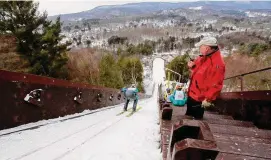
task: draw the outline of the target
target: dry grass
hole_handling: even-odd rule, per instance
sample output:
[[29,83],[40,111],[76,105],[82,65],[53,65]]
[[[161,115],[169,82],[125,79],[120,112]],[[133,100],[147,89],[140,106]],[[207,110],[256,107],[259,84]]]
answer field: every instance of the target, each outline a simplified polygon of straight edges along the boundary
[[11,52],[15,52],[16,48],[16,40],[13,36],[7,35],[0,35],[0,54]]
[[[103,51],[100,50],[87,48],[88,49],[82,49],[71,51],[68,54],[68,58],[69,58],[67,66],[68,66],[69,79],[72,81],[76,82],[80,82],[94,84],[100,84],[98,83],[99,75],[99,64]],[[23,59],[20,55],[16,53],[16,40],[14,37],[8,36],[2,36],[4,35],[0,36],[0,69],[5,70],[16,72],[23,72],[27,73],[29,68],[29,65],[27,60]]]
[[13,37],[9,35],[1,35],[0,38],[0,69],[3,70],[11,71],[16,72],[27,72],[28,70],[29,65],[27,61],[28,60],[23,59],[20,55],[16,53],[16,39]]
[[[264,56],[256,58],[241,54],[234,54],[229,57],[225,58],[226,68],[226,77],[234,76],[237,75],[245,73],[264,68],[269,67],[271,66],[271,58],[270,53],[268,53]],[[243,81],[244,89],[245,91],[262,90],[271,90],[271,70],[267,70],[269,71],[265,71],[245,76],[244,77]],[[225,81],[226,86],[228,87],[223,90],[228,91],[240,91],[240,80],[237,78]]]
[[68,66],[69,70],[70,80],[76,82],[80,82],[92,84],[97,85],[99,84],[99,63],[101,59],[102,55],[101,51],[94,49],[89,48],[85,49],[75,50],[68,53],[68,59],[69,57]]
[[16,72],[28,72],[28,69],[29,65],[27,61],[22,58],[21,57],[21,56],[14,52],[9,52],[11,53],[0,54],[0,69],[3,70],[11,71]]

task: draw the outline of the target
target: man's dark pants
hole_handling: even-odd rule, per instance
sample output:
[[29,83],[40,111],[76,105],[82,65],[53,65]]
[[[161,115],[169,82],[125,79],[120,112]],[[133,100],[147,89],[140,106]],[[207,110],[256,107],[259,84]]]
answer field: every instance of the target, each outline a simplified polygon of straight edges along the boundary
[[[133,107],[133,111],[135,111],[137,106],[138,99],[135,99],[134,102]],[[130,99],[126,99],[126,102],[124,106],[124,110],[128,110],[127,109]]]
[[201,107],[202,102],[199,102],[190,97],[188,97],[187,102],[187,110],[185,115],[191,116],[195,118],[196,119],[202,119],[204,114],[204,109],[205,108]]

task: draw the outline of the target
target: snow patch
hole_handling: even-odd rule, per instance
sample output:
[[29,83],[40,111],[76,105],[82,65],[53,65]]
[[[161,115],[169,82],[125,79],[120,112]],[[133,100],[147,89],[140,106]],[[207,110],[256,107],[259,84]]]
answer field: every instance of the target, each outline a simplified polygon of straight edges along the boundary
[[248,12],[245,12],[248,17],[264,17],[271,16],[271,14],[266,13],[256,12],[246,11]]
[[189,9],[194,10],[202,10],[203,8],[203,6],[199,6],[197,7],[189,7]]

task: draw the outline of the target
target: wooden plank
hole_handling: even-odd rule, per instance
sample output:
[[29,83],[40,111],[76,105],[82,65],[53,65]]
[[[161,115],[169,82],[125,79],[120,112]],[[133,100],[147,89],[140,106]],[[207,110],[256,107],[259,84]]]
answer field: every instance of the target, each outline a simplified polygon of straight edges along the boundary
[[[206,111],[204,113],[203,120],[207,120],[212,119],[210,120],[219,119],[224,119],[233,120],[232,116],[225,115],[221,115],[216,112],[212,112]],[[172,109],[173,108],[172,120],[173,119],[175,118],[176,120],[175,116],[180,117],[176,119],[180,119],[184,117],[181,116],[185,116],[186,111],[186,107],[174,107],[173,105]],[[191,118],[185,117],[189,119]]]
[[214,119],[226,119],[233,120],[233,117],[232,116],[224,115],[215,114],[209,113],[204,113],[203,120]]
[[230,142],[234,142],[238,144],[238,142],[242,142],[250,144],[251,143],[258,143],[267,144],[271,144],[271,139],[254,138],[252,137],[237,136],[233,135],[227,135],[218,133],[214,133],[213,135],[216,141],[223,141]]
[[162,141],[161,141],[163,145],[168,145],[170,140],[170,133],[168,134],[163,134],[162,137]]
[[253,157],[247,156],[235,154],[223,153],[222,152],[218,154],[215,160],[267,160],[263,158]]
[[[216,158],[216,160],[258,160],[271,159],[271,131],[264,130],[258,129],[250,122],[239,121],[235,120],[230,116],[224,115],[219,115],[218,113],[205,111],[204,117],[202,121],[208,124],[213,135],[217,146],[216,151],[220,152]],[[191,117],[185,116],[186,108],[184,107],[173,107],[172,119],[171,121],[161,120],[161,141],[162,145],[169,147],[168,143],[171,137],[170,132],[172,125],[178,123],[183,119],[192,119]],[[183,148],[186,151],[178,153],[181,155],[185,155],[187,151],[187,153],[196,156],[203,154],[206,150],[205,146],[199,142],[203,140],[198,140],[190,139],[192,140],[181,146],[179,145],[177,149],[181,149],[184,147],[191,146],[187,148]],[[163,152],[163,159],[166,160],[166,156],[171,157],[171,155],[168,151],[164,149]],[[175,145],[180,143],[181,141],[175,143],[173,148],[176,149]],[[215,147],[209,150],[215,151]],[[195,124],[190,124],[193,126]],[[184,140],[187,141],[187,139]]]
[[[213,118],[207,119],[207,118],[202,122],[207,122],[209,124],[217,124],[222,125],[235,126],[246,127],[253,128],[255,127],[252,122],[239,121],[227,119],[211,119]],[[180,115],[172,117],[172,123],[176,123],[182,120],[183,119],[191,119],[191,117],[184,115]],[[168,124],[170,122],[169,120]]]
[[267,139],[271,139],[271,132],[266,130],[256,129],[258,128],[252,128],[240,127],[224,125],[210,124],[209,123],[210,128],[213,133],[219,133],[228,135],[232,135],[248,137],[260,138]]
[[246,127],[250,127],[248,128],[252,127],[252,128],[256,126],[251,122],[241,121],[236,120],[224,119],[207,119],[202,121],[209,123],[207,124],[213,124],[226,125],[235,126]]
[[193,120],[193,117],[184,115],[173,115],[172,119],[172,123],[176,123],[182,120],[182,119],[186,119]]
[[[226,116],[215,115],[217,116],[207,115],[208,116],[204,117],[202,121],[205,122],[213,124],[231,125],[238,126],[243,126],[243,125],[247,127],[255,127],[253,123],[251,122],[237,121],[233,120],[227,116],[225,117]],[[188,119],[193,120],[193,117],[184,115],[173,115],[172,117],[172,121],[175,122],[177,122],[183,119]]]
[[162,120],[160,124],[161,128],[161,130],[171,130],[172,126],[172,122],[167,120]]
[[[211,124],[216,124],[227,125],[247,127],[255,127],[255,126],[252,122],[240,121],[234,120],[233,117],[232,117],[228,115],[221,115],[216,112],[213,112],[205,111],[203,119],[203,121]],[[188,119],[190,118],[180,116],[178,119],[184,118]],[[183,108],[182,112],[184,110]],[[185,115],[185,112],[184,113]]]
[[162,145],[162,152],[163,160],[166,160],[167,158],[168,149],[169,145]]
[[219,152],[229,153],[232,154],[236,154],[245,156],[263,158],[267,158],[271,159],[271,144],[254,143],[254,142],[251,143],[241,142],[225,141],[216,141],[216,142],[218,149]]

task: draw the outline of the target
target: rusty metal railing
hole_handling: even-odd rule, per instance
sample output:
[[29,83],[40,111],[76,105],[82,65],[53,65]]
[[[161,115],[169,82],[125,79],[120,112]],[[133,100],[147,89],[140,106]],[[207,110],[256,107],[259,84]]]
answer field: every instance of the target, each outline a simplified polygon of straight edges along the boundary
[[[224,114],[230,115],[239,120],[251,121],[259,128],[271,129],[271,92],[270,88],[262,90],[258,89],[260,88],[250,91],[246,90],[244,92],[244,84],[245,76],[269,70],[271,70],[271,67],[268,67],[261,69],[241,74],[229,77],[223,80],[228,80],[236,78],[240,78],[240,87],[241,87],[240,91],[228,92],[222,92],[219,96],[215,102],[219,113]],[[270,76],[271,74],[267,74],[263,76]],[[237,82],[232,85],[237,85]],[[255,79],[250,79],[253,80]]]
[[[94,110],[103,108],[109,106],[113,106],[124,102],[125,101],[124,97],[119,94],[119,89],[108,88],[99,86],[95,86],[86,84],[69,82],[69,81],[34,75],[0,70],[0,130],[15,127],[24,124],[41,120],[50,119],[83,112],[85,110]],[[142,93],[138,93],[141,99],[151,97]]]
[[241,91],[243,91],[243,78],[244,76],[260,72],[264,71],[271,70],[271,67],[266,67],[268,68],[265,68],[249,72],[233,76],[226,78],[223,80],[227,80],[235,78],[239,78],[240,79]]

